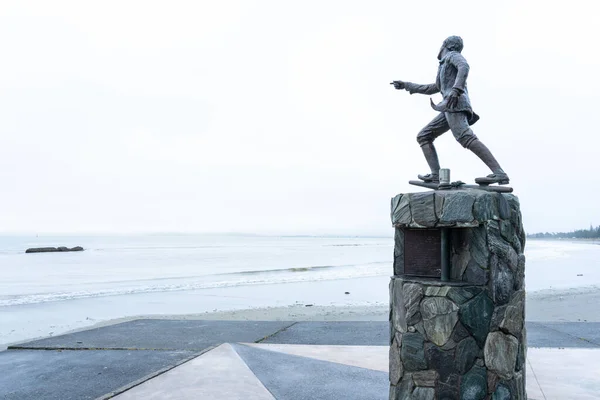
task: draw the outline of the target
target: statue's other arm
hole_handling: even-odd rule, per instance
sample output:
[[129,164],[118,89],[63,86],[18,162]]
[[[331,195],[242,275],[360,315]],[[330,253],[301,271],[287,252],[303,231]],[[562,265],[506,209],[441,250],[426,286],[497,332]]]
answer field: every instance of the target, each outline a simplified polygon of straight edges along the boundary
[[466,80],[470,69],[468,64],[464,57],[460,53],[456,52],[449,58],[449,62],[457,68],[457,75],[454,83],[453,88],[458,90],[460,94],[464,93],[466,85]]

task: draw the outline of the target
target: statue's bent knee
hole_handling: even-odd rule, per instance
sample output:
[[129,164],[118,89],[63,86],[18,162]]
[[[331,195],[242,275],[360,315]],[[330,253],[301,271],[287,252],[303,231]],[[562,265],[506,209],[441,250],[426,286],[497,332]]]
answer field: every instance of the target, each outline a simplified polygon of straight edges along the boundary
[[478,140],[478,139],[471,129],[466,130],[459,138],[458,136],[457,140],[463,147],[468,149],[474,141]]
[[425,145],[433,143],[433,139],[431,135],[426,132],[421,131],[417,136],[416,139],[418,143],[421,147]]

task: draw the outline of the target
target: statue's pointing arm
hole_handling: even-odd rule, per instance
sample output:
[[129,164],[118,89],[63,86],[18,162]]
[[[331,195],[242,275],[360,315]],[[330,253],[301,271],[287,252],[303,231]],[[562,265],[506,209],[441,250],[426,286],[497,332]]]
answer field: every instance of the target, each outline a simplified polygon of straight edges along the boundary
[[437,93],[440,91],[438,87],[435,83],[429,84],[418,84],[409,82],[405,82],[405,90],[409,91],[411,95],[412,94],[417,93],[421,94],[430,95]]

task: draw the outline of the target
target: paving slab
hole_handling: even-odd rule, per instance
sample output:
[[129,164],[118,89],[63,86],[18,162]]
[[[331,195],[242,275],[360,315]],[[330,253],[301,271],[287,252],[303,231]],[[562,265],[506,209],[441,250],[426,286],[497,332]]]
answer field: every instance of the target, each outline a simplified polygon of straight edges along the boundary
[[[527,358],[536,379],[546,400],[596,400],[600,399],[600,355],[600,349],[559,349],[529,348],[527,354]],[[528,381],[532,378],[527,376]]]
[[389,395],[389,382],[387,373],[379,371],[351,366],[265,350],[240,344],[232,344],[235,350],[276,399],[281,400],[375,400],[387,400]]
[[[557,322],[540,322],[541,325],[551,330],[555,330],[569,335],[578,342],[581,341],[587,342],[588,346],[587,347],[593,347],[595,346],[600,347],[600,323],[596,322],[571,322],[567,323]],[[566,346],[555,346],[558,347],[568,347]],[[576,346],[579,347],[585,347],[587,346]]]
[[357,321],[349,322],[345,321],[341,322],[300,322],[280,332],[265,339],[262,343],[293,344],[328,345],[338,345],[385,346],[389,345],[389,323],[378,321]]
[[600,330],[600,324],[596,323],[579,323],[569,322],[561,323],[539,322],[526,322],[527,334],[527,339],[528,347],[565,348],[596,348],[600,347],[594,340],[600,341],[596,338],[600,333],[593,332],[595,328]]
[[133,388],[115,397],[114,400],[133,400],[137,399],[152,400],[207,399],[248,400],[275,400],[275,399],[237,354],[230,344],[224,344],[151,380]]
[[545,397],[539,384],[537,378],[534,373],[529,360],[526,360],[526,386],[527,400],[545,400]]
[[[389,346],[389,323],[384,321],[350,321],[338,322],[329,321],[325,322],[300,322],[269,337],[260,343],[295,344],[328,345],[344,345]],[[526,322],[528,347],[557,347],[592,348],[600,345],[600,323],[574,322],[555,323],[545,322]]]
[[254,342],[262,339],[294,324],[293,322],[270,321],[217,321],[195,320],[141,319],[64,335],[42,339],[11,346],[8,349],[137,349],[190,350],[199,351],[209,347],[227,342]]
[[103,350],[80,351],[70,350],[7,350],[0,353],[0,398],[4,400],[72,400],[95,399],[162,369],[172,367],[196,354],[191,351],[141,351]]
[[389,346],[366,346],[314,345],[282,344],[244,343],[244,345],[270,351],[278,352],[326,361],[385,372],[387,373],[389,369]]

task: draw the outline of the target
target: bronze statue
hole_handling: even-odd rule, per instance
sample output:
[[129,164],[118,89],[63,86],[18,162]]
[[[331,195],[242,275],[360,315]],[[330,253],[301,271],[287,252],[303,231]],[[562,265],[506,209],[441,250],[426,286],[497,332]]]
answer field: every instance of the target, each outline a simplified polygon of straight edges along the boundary
[[440,167],[437,153],[433,143],[437,137],[450,130],[461,145],[474,153],[491,169],[492,173],[486,177],[476,178],[476,183],[485,185],[493,183],[508,184],[509,178],[487,147],[478,139],[470,128],[480,117],[473,112],[468,95],[466,81],[470,67],[462,55],[463,41],[459,36],[450,36],[443,43],[438,55],[439,65],[436,82],[431,84],[418,84],[396,80],[391,83],[397,90],[404,89],[412,93],[418,93],[430,95],[441,92],[444,100],[436,106],[431,100],[432,107],[441,113],[417,134],[417,140],[421,147],[432,173],[417,176],[422,182],[439,183],[439,171]]

